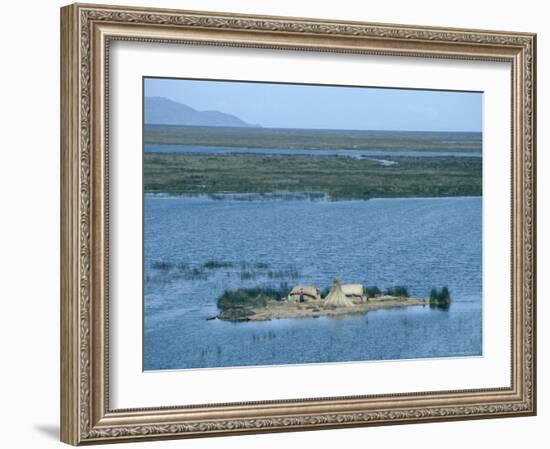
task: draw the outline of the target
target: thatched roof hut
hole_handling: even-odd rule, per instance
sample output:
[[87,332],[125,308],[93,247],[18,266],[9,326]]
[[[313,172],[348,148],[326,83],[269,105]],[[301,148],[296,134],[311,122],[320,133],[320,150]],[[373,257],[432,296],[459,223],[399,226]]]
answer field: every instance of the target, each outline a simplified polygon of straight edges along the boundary
[[342,289],[339,278],[334,278],[333,285],[329,293],[325,299],[324,306],[341,307],[349,307],[354,305],[352,301],[346,296]]
[[365,295],[365,293],[364,288],[362,284],[342,284],[341,286],[344,293],[347,297],[351,298],[355,298],[362,299]]
[[298,285],[293,287],[291,291],[288,296],[288,301],[299,301],[300,294],[303,293],[304,299],[307,300],[320,300],[320,291],[313,285]]
[[361,284],[342,284],[341,286],[344,293],[346,297],[354,301],[354,303],[361,302],[359,303],[364,303],[368,301],[368,295],[363,285]]

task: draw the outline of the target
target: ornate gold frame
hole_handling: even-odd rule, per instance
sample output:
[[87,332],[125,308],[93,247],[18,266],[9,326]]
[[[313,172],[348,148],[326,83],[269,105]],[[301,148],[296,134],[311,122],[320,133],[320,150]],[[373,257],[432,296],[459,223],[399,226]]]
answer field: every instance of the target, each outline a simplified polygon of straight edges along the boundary
[[[61,9],[61,368],[61,440],[74,445],[95,443],[319,429],[529,415],[536,414],[535,315],[536,273],[535,64],[536,38],[535,34],[290,18],[74,4]],[[109,43],[114,40],[196,43],[225,46],[414,56],[418,57],[508,61],[512,67],[512,211],[512,375],[510,388],[336,398],[309,398],[292,400],[132,410],[111,410],[109,406],[108,366],[108,133],[107,84]]]

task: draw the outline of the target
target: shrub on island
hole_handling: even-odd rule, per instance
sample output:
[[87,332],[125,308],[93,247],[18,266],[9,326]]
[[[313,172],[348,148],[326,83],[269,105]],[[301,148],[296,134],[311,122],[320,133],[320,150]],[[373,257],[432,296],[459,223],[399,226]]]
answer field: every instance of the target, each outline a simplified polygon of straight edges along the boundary
[[291,289],[285,284],[281,284],[279,288],[264,287],[242,288],[235,290],[227,290],[218,298],[217,305],[219,309],[244,308],[252,308],[265,307],[268,300],[280,300],[287,297]]
[[410,297],[407,287],[403,286],[394,286],[387,289],[386,288],[385,294],[389,296],[400,297],[406,297],[404,298]]
[[373,298],[382,294],[381,290],[376,286],[365,286],[364,289],[366,294],[368,298]]
[[445,285],[440,291],[436,288],[432,288],[430,295],[430,306],[433,307],[443,308],[445,309],[450,307],[451,300],[449,288]]

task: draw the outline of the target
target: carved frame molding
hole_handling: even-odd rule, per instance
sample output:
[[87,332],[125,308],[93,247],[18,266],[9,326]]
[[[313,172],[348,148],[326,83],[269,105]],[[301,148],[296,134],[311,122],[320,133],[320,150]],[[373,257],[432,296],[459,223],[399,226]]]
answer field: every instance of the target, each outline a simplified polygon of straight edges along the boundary
[[[93,443],[283,431],[419,422],[529,415],[536,414],[536,240],[535,131],[536,38],[535,34],[346,22],[280,17],[272,17],[75,4],[61,9],[61,171],[62,192],[61,303],[61,440],[74,445]],[[509,61],[512,67],[512,237],[512,376],[510,389],[475,390],[338,398],[314,398],[205,406],[200,405],[138,410],[110,410],[108,376],[108,88],[109,44],[114,40],[195,44],[309,51],[323,51],[422,57]]]

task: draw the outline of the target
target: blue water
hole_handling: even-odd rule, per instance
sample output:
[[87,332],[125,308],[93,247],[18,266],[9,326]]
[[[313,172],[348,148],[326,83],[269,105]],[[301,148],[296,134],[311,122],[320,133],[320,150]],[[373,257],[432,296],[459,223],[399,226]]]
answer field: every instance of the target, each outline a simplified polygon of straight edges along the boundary
[[[481,198],[376,199],[365,201],[339,201],[210,199],[205,197],[162,197],[146,196],[144,202],[144,370],[150,370],[420,358],[482,355],[482,247]],[[367,314],[337,318],[309,318],[237,323],[205,319],[217,314],[216,299],[225,290],[246,286],[312,283],[322,288],[330,285],[333,277],[339,275],[344,283],[359,283],[386,288],[395,285],[406,285],[414,296],[428,296],[431,287],[449,286],[453,301],[448,311],[423,306],[372,311]],[[209,259],[225,263],[223,267],[207,269],[202,267]]]
[[[351,149],[338,149],[334,150],[308,149],[268,148],[235,147],[209,146],[177,145],[145,144],[144,148],[145,152],[154,153],[170,153],[203,154],[217,155],[228,154],[258,154],[276,156],[330,156],[349,157],[360,159],[374,157],[481,157],[482,153],[472,152],[427,151],[411,151],[381,150],[373,149],[369,150]],[[391,161],[382,160],[385,165],[391,165]]]

